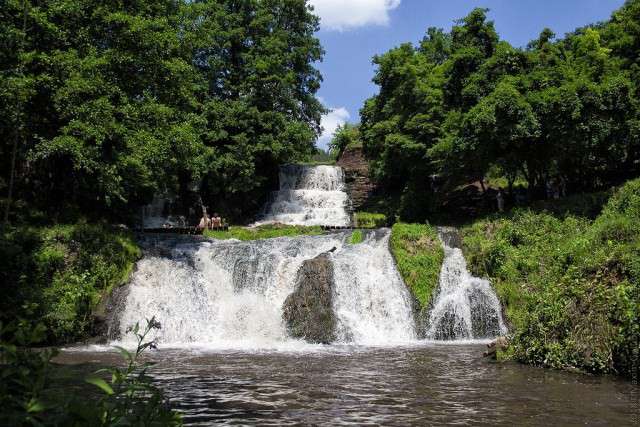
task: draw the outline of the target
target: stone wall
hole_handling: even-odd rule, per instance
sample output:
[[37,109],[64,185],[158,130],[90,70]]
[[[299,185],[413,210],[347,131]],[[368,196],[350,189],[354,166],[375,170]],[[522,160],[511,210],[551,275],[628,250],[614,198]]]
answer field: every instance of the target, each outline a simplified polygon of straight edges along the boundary
[[352,202],[352,211],[358,211],[363,207],[374,192],[376,188],[375,184],[369,179],[369,166],[363,152],[362,147],[348,147],[342,154],[337,161],[337,165],[342,167],[345,172],[346,190]]

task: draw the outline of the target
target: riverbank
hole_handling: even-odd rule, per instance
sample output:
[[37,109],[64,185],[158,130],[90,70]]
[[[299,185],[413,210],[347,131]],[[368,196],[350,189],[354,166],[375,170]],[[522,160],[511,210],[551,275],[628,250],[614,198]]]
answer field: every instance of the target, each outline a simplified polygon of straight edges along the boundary
[[577,214],[566,213],[561,215],[542,210],[518,209],[509,214],[480,220],[462,228],[464,252],[473,273],[490,279],[504,307],[511,335],[511,345],[499,357],[539,366],[596,373],[613,373],[637,378],[640,342],[640,179],[629,182],[614,193],[597,217],[593,219]]
[[20,320],[23,328],[34,329],[36,324],[43,324],[45,332],[36,344],[58,345],[85,339],[94,333],[95,319],[100,302],[117,286],[127,281],[141,252],[131,233],[104,225],[79,223],[65,225],[12,227],[3,231],[0,237],[0,279],[3,297],[0,301],[0,319],[6,325]]

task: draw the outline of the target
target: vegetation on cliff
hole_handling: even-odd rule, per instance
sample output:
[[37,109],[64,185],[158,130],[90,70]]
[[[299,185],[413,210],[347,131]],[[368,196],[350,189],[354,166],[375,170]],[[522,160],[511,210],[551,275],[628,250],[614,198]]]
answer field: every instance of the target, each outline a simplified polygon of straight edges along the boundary
[[511,346],[503,356],[536,365],[565,369],[574,368],[597,373],[619,373],[630,377],[638,373],[640,352],[640,179],[627,183],[613,195],[595,220],[570,214],[559,216],[544,211],[518,210],[509,215],[480,221],[463,228],[464,248],[470,267],[475,274],[490,278],[504,307],[512,335]]
[[56,344],[67,343],[86,338],[93,330],[93,311],[103,297],[107,296],[113,287],[119,285],[127,280],[135,262],[140,257],[140,250],[129,233],[112,229],[108,226],[81,224],[46,227],[27,227],[7,228],[0,234],[0,290],[3,296],[0,300],[0,321],[6,325],[19,318],[34,325],[41,322],[47,331],[41,337],[39,344]]
[[415,224],[395,223],[392,228],[390,243],[390,248],[396,262],[399,271],[405,283],[409,288],[422,309],[428,308],[438,283],[440,270],[444,256],[444,252],[435,228],[427,224]]

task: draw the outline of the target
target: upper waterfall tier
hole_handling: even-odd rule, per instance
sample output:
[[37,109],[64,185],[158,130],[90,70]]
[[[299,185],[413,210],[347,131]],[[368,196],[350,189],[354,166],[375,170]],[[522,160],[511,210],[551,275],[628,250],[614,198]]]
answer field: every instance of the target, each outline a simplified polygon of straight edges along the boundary
[[367,232],[363,243],[353,245],[346,243],[350,233],[344,232],[321,236],[287,237],[246,242],[226,241],[161,240],[148,242],[144,257],[137,265],[118,319],[119,324],[111,326],[121,332],[124,342],[133,339],[127,332],[128,326],[153,316],[163,325],[155,337],[163,344],[199,344],[219,348],[271,348],[299,346],[303,343],[289,337],[283,318],[283,302],[294,290],[297,272],[304,261],[326,252],[334,271],[333,309],[337,322],[337,341],[345,343],[380,344],[411,342],[416,336],[409,292],[400,278],[388,248],[389,230]]
[[347,209],[349,199],[344,189],[344,174],[341,167],[322,165],[317,166],[295,165],[286,165],[281,167],[279,177],[280,184],[279,191],[274,192],[262,216],[257,224],[270,223],[280,223],[298,225],[347,226],[351,223]]
[[439,286],[434,305],[430,313],[427,334],[428,338],[439,340],[477,339],[493,338],[507,332],[503,322],[500,303],[489,281],[472,276],[469,272],[462,251],[454,245],[450,230],[440,230],[440,237],[443,243],[445,254],[445,258],[440,272]]

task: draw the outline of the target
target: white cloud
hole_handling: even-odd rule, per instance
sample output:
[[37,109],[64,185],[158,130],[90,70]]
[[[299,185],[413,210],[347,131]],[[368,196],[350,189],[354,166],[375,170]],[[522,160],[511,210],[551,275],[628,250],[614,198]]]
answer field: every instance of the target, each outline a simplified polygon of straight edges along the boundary
[[389,21],[389,11],[396,8],[400,5],[401,0],[310,0],[310,4],[314,6],[315,10],[314,13],[321,18],[321,25],[322,29],[343,31],[349,29],[369,25],[388,25]]
[[338,126],[344,124],[350,117],[349,112],[343,107],[330,109],[330,112],[323,116],[321,122],[321,126],[323,127],[323,131],[318,140],[317,146],[325,151],[328,147],[328,145],[332,138],[334,133]]

